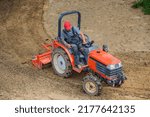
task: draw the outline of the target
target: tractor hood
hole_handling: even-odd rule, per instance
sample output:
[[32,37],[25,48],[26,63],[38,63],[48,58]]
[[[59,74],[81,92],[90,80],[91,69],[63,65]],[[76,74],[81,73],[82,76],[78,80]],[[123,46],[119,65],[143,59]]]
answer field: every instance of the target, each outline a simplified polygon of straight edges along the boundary
[[90,58],[102,63],[103,64],[107,66],[107,65],[111,65],[120,63],[121,61],[115,57],[108,53],[100,49],[98,50],[94,50],[89,53],[89,56]]

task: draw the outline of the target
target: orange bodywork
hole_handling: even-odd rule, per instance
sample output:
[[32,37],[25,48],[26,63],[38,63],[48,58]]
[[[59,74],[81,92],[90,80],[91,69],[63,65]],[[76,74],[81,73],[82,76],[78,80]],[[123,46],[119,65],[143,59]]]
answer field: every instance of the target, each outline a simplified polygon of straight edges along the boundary
[[94,50],[90,52],[89,57],[93,58],[103,64],[107,66],[107,65],[116,64],[122,61],[120,61],[120,60],[108,53],[100,49],[98,50]]
[[114,57],[108,53],[100,49],[98,50],[94,50],[90,52],[88,59],[88,65],[91,70],[99,74],[104,78],[109,79],[109,77],[108,77],[104,74],[100,72],[96,69],[96,62],[99,62],[106,66],[109,65],[116,64],[122,62],[120,60]]
[[42,45],[46,50],[47,51],[42,54],[36,55],[32,61],[33,65],[40,69],[42,69],[42,66],[51,62],[52,60],[52,53],[54,49],[58,48],[62,48],[67,54],[70,60],[73,70],[79,73],[82,72],[83,69],[88,67],[95,72],[100,73],[98,74],[102,74],[100,75],[105,78],[106,76],[98,71],[96,69],[96,62],[94,61],[97,61],[107,66],[107,65],[116,64],[120,62],[120,60],[116,58],[111,55],[100,49],[98,50],[94,50],[89,53],[88,62],[88,64],[83,66],[82,67],[81,69],[77,69],[75,66],[74,61],[74,55],[69,52],[68,48],[67,48],[62,44],[60,43],[56,40],[55,40],[50,44],[44,44]]
[[52,52],[53,51],[49,48],[52,48],[52,44],[42,44],[42,45],[46,50],[46,52],[45,53],[34,56],[34,59],[32,59],[32,62],[34,66],[40,69],[42,68],[42,66],[47,64],[51,62],[52,58],[51,56]]
[[87,65],[85,65],[80,68],[82,69],[78,69],[75,67],[74,60],[74,55],[69,52],[68,48],[67,48],[62,44],[60,43],[56,40],[55,40],[50,44],[44,44],[42,45],[46,50],[47,51],[42,54],[37,55],[33,58],[35,59],[32,59],[32,62],[34,66],[40,69],[42,69],[42,66],[47,64],[51,62],[52,60],[52,53],[53,49],[60,48],[62,48],[67,54],[70,60],[73,70],[79,73],[82,72],[83,69],[89,66]]
[[36,57],[35,55],[33,60],[32,58],[32,62],[34,66],[40,69],[42,69],[42,66],[51,62],[52,60],[52,52],[54,48],[58,48],[59,47],[63,49],[64,49],[64,51],[68,54],[68,58],[69,57],[73,67],[74,65],[74,60],[72,56],[66,48],[65,46],[60,43],[56,40],[55,40],[50,44],[42,44],[43,48],[47,50],[44,52],[44,53],[36,55]]

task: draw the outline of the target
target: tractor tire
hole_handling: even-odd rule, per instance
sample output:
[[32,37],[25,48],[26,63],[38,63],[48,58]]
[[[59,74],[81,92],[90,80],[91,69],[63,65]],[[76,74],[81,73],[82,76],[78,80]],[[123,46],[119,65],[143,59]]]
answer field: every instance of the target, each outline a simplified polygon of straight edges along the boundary
[[96,96],[100,94],[101,94],[102,86],[100,79],[98,77],[94,76],[91,74],[92,75],[88,75],[83,78],[83,89],[87,94],[92,96]]
[[69,58],[67,54],[64,50],[60,48],[56,48],[56,50],[55,48],[52,54],[52,67],[55,73],[60,76],[66,78],[72,75],[72,66]]

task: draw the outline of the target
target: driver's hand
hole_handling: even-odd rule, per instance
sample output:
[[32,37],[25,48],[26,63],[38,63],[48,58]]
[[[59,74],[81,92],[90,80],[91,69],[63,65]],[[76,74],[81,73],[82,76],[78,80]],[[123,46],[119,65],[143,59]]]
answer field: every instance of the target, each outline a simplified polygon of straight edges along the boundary
[[71,45],[69,44],[66,45],[68,46],[66,47],[71,48]]
[[86,44],[86,41],[84,41],[83,44]]

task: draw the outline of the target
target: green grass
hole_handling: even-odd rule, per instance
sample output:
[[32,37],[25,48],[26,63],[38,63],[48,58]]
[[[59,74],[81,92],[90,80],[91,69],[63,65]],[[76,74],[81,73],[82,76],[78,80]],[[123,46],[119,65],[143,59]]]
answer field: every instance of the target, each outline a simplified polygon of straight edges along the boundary
[[150,0],[139,0],[135,2],[134,2],[132,6],[132,8],[141,8],[144,13],[145,14],[149,15],[148,14],[150,15]]

